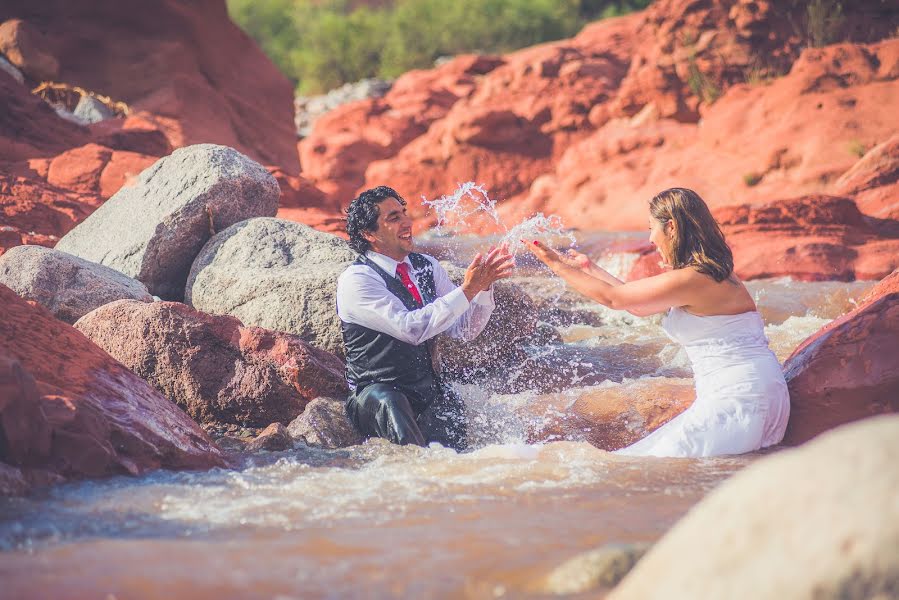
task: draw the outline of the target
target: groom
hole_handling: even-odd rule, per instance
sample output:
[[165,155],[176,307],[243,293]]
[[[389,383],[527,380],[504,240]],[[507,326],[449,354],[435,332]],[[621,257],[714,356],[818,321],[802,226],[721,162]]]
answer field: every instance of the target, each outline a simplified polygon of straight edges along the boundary
[[434,337],[442,333],[467,340],[475,338],[485,327],[494,308],[492,283],[509,276],[514,265],[512,258],[503,248],[494,249],[485,258],[478,254],[467,269],[461,287],[455,286],[442,266],[433,257],[413,252],[412,222],[406,211],[406,203],[392,188],[380,186],[361,193],[347,208],[347,230],[350,246],[360,257],[339,276],[337,290],[337,312],[341,321],[347,361],[347,377],[351,390],[346,405],[347,414],[362,436],[385,438],[395,443],[425,445],[432,441],[456,449],[464,448],[466,429],[461,398],[441,381],[432,348]]

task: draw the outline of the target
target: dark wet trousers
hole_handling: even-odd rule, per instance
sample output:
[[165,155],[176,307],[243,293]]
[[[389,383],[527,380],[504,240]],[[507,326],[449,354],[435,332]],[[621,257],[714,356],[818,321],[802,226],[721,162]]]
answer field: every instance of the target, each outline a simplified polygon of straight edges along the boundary
[[347,415],[364,437],[380,437],[401,445],[412,444],[424,446],[432,442],[438,442],[444,446],[458,450],[464,449],[466,430],[463,401],[450,387],[441,385],[427,397],[413,391],[384,383],[373,383],[351,393],[346,404]]

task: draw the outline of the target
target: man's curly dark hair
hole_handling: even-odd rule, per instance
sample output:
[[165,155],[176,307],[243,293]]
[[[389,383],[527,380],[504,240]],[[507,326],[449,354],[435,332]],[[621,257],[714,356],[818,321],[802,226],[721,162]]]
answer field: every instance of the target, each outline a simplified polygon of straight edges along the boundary
[[388,198],[396,198],[404,207],[407,203],[395,190],[386,186],[379,186],[363,192],[352,201],[346,210],[346,230],[349,237],[348,244],[356,252],[363,254],[370,248],[370,243],[363,236],[364,232],[377,230],[377,221],[379,214],[379,204]]

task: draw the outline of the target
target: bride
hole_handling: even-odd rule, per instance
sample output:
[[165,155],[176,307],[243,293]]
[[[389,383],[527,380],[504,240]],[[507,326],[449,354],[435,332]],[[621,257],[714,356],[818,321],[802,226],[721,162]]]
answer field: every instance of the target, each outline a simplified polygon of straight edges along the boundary
[[750,294],[733,272],[733,255],[705,202],[690,189],[674,188],[661,192],[649,202],[650,242],[658,249],[669,270],[659,275],[625,283],[589,261],[584,255],[571,251],[563,256],[536,240],[529,249],[575,290],[605,306],[643,316],[667,311],[661,326],[671,338],[685,347],[694,373],[696,400],[687,410],[636,443],[617,451],[621,454],[642,456],[695,457],[745,453],[779,443],[784,436],[790,407],[787,387],[779,364],[764,335],[764,325]]

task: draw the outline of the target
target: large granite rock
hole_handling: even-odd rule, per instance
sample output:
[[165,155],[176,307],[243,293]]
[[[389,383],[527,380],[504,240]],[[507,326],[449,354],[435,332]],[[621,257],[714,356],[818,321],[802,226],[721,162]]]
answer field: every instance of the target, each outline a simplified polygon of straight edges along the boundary
[[361,443],[363,439],[345,413],[345,396],[340,398],[331,398],[325,397],[317,398],[308,404],[303,413],[288,425],[287,432],[293,439],[302,441],[309,446],[331,449],[347,447]]
[[143,284],[111,268],[84,260],[61,251],[34,245],[24,245],[9,249],[0,258],[0,281],[26,300],[34,300],[46,307],[58,318],[71,324],[89,312],[110,302],[122,299],[132,299],[150,303],[153,299]]
[[275,215],[280,192],[277,182],[265,168],[231,148],[209,144],[202,144],[180,149],[161,159],[142,173],[135,185],[124,187],[85,220],[62,238],[57,245],[57,249],[112,267],[145,283],[152,294],[168,299],[181,300],[190,266],[205,242],[215,233],[237,222],[253,217]]
[[248,324],[296,334],[317,347],[343,356],[342,338],[336,312],[336,279],[355,256],[343,240],[333,235],[317,231],[303,224],[272,218],[255,218],[235,225],[215,235],[201,251],[191,270],[186,289],[185,301],[201,311],[217,314],[229,314]]
[[872,598],[894,598],[899,592],[899,432],[899,416],[881,416],[826,433],[807,445],[763,458],[725,482],[699,503],[656,544],[608,598],[613,600],[687,598],[699,600],[710,599],[804,598],[858,600]]
[[0,364],[0,423],[5,441],[1,459],[22,471],[51,473],[69,478],[94,477],[117,474],[138,474],[156,468],[204,468],[223,465],[222,457],[203,431],[179,408],[69,325],[57,319],[41,305],[33,306],[5,286],[0,285],[0,354],[4,357]]
[[273,422],[288,423],[300,414],[310,400],[320,395],[345,395],[347,391],[342,362],[333,355],[313,347],[294,335],[253,327],[245,327],[234,317],[204,314],[186,305],[172,302],[141,303],[125,300],[105,305],[76,322],[76,328],[184,409],[201,424],[230,424],[263,427]]
[[785,444],[800,444],[825,431],[845,423],[884,413],[899,413],[899,303],[898,274],[894,273],[873,289],[859,308],[833,321],[801,343],[784,364],[784,372],[790,390],[791,414],[784,440]]

